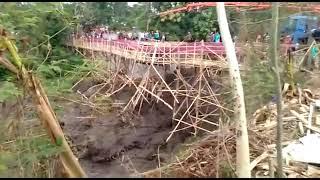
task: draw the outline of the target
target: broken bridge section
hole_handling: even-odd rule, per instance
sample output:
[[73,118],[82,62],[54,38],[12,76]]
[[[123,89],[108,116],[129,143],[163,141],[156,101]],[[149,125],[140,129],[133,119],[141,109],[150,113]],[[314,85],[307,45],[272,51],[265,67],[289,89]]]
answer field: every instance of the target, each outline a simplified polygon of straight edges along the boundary
[[[102,53],[107,59],[110,74],[108,79],[99,87],[97,91],[108,86],[107,91],[103,93],[109,97],[116,95],[122,90],[129,87],[133,89],[133,95],[125,102],[121,102],[122,106],[122,112],[140,113],[144,106],[151,106],[156,103],[160,103],[171,111],[174,128],[166,140],[169,140],[174,132],[183,131],[188,131],[191,127],[196,134],[199,131],[210,133],[219,126],[218,120],[221,115],[232,111],[221,101],[229,84],[229,78],[225,73],[227,66],[224,47],[221,43],[203,42],[185,43],[187,42],[142,42],[126,40],[110,41],[101,39],[79,38],[77,39],[73,37],[68,41],[68,45],[81,51],[88,52],[92,55]],[[243,52],[240,47],[247,47],[239,44],[236,49],[241,63]],[[255,43],[255,48],[266,49],[264,44]],[[282,50],[291,46],[283,44]]]
[[[203,42],[186,43],[184,42],[142,42],[126,40],[118,41],[109,41],[100,39],[72,38],[68,41],[67,45],[80,51],[88,52],[92,55],[100,53],[107,57],[109,77],[104,82],[96,86],[97,91],[104,89],[108,89],[102,93],[108,97],[115,96],[125,89],[131,88],[133,92],[130,98],[124,102],[120,102],[122,105],[121,110],[123,114],[134,113],[138,114],[143,113],[143,107],[148,106],[153,107],[154,104],[161,104],[161,107],[167,109],[171,112],[173,128],[165,141],[169,141],[175,132],[188,132],[193,131],[194,134],[206,132],[210,133],[218,128],[220,114],[226,114],[232,111],[221,101],[227,92],[224,92],[229,82],[228,76],[225,76],[224,71],[227,67],[227,63],[224,47],[221,43]],[[241,50],[238,46],[236,49],[240,56]]]

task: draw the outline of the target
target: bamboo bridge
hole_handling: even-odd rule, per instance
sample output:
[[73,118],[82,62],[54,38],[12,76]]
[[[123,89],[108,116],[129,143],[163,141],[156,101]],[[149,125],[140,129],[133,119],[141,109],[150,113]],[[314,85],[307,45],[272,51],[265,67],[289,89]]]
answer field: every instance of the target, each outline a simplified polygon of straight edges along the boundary
[[[225,49],[222,43],[204,42],[194,42],[190,43],[184,42],[152,42],[125,40],[112,41],[96,38],[70,38],[67,45],[75,48],[107,53],[123,57],[141,63],[165,65],[166,64],[174,64],[190,67],[215,67],[226,68],[227,62],[225,56],[226,56]],[[238,61],[242,61],[245,49],[249,49],[250,48],[240,43],[236,45],[236,52],[238,56]],[[264,51],[266,50],[267,45],[260,43],[254,43],[254,47]],[[281,44],[281,49],[284,50],[294,45]]]
[[[108,75],[104,83],[100,84],[102,89],[108,84],[108,91],[103,93],[108,96],[114,95],[126,87],[132,88],[135,91],[129,101],[123,102],[122,112],[140,113],[143,104],[161,103],[172,112],[172,119],[175,127],[170,134],[166,141],[176,132],[188,129],[194,129],[195,134],[200,130],[210,133],[217,128],[220,114],[226,111],[233,111],[223,106],[226,105],[221,101],[222,96],[225,92],[222,93],[223,87],[229,83],[229,77],[223,72],[228,70],[225,49],[222,43],[204,42],[195,42],[191,43],[181,42],[144,42],[125,40],[110,41],[101,39],[79,38],[74,37],[69,39],[67,45],[93,55],[100,53],[104,56],[109,56],[108,58],[110,71],[105,71]],[[236,43],[236,51],[240,64],[247,49],[259,50],[265,53],[268,47],[268,44],[256,43],[250,46]],[[280,49],[284,50],[292,46],[288,44],[282,44]]]

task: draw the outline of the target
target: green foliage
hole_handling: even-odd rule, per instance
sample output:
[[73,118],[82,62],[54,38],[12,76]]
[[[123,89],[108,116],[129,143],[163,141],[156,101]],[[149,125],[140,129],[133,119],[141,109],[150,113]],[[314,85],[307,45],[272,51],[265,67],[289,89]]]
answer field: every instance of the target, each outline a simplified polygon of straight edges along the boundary
[[[89,70],[88,65],[86,66],[83,58],[73,54],[66,49],[63,44],[70,32],[78,21],[77,17],[73,17],[73,6],[60,3],[51,3],[47,2],[39,3],[19,3],[9,2],[7,3],[0,3],[0,28],[3,28],[9,32],[9,36],[14,40],[24,64],[28,70],[33,70],[40,78],[43,83],[45,89],[51,94],[64,95],[71,92],[71,88],[74,82],[80,79],[83,74]],[[2,122],[0,126],[1,132],[1,142],[5,144],[5,152],[1,145],[0,154],[0,177],[48,177],[49,175],[46,171],[50,168],[47,162],[52,162],[56,155],[61,152],[60,147],[53,145],[47,137],[34,137],[27,133],[23,133],[24,129],[14,128],[14,133],[10,134],[7,129],[8,125]],[[7,100],[12,102],[14,97],[21,95],[21,91],[14,84],[16,77],[2,68],[0,70],[0,102]],[[24,118],[34,118],[34,112],[30,112],[26,109]],[[41,130],[33,127],[29,131],[41,132]],[[10,125],[20,123],[16,120],[11,121]],[[7,52],[5,55],[10,61],[10,56]],[[61,143],[58,137],[57,142]],[[12,141],[9,143],[5,143],[7,141]]]
[[213,30],[214,28],[218,29],[218,24],[216,20],[216,18],[217,18],[215,9],[207,10],[206,10],[201,13],[198,13],[194,18],[194,29],[193,27],[194,34],[196,39],[203,40],[201,39],[206,40],[208,36]]
[[10,76],[10,71],[1,66],[0,67],[0,82],[3,81],[7,80]]
[[[172,14],[162,17],[154,17],[152,24],[156,28],[163,32],[167,32],[169,36],[167,36],[169,40],[182,40],[189,30],[191,32],[195,40],[207,40],[209,33],[214,31],[214,29],[218,29],[218,25],[216,20],[217,18],[215,8],[208,8],[210,9],[201,10],[201,12],[194,12],[196,11]],[[173,8],[171,7],[176,7],[185,5],[185,2],[180,2],[173,4],[170,2],[160,2],[154,5],[158,12],[167,10]]]
[[[61,8],[58,3],[51,3],[47,2],[39,3],[27,3],[21,4],[19,3],[10,2],[6,3],[1,3],[0,7],[2,11],[0,14],[0,21],[1,27],[5,29],[10,32],[12,36],[18,40],[25,39],[29,39],[27,47],[31,48],[40,43],[48,39],[48,37],[53,35],[64,27],[69,25],[73,22],[69,22],[69,19],[65,16],[69,15],[65,13],[61,13]],[[56,36],[51,40],[57,42],[61,41],[64,37],[61,33],[60,36]]]
[[[51,143],[47,137],[34,137],[28,138],[20,139],[13,143],[10,147],[16,151],[0,151],[0,176],[3,177],[45,177],[48,175],[39,173],[35,171],[38,166],[42,164],[44,160],[55,157],[57,153],[61,152],[62,148]],[[19,169],[19,166],[24,168]]]
[[3,102],[7,100],[12,100],[16,98],[17,96],[22,94],[21,90],[18,89],[14,83],[7,81],[3,81],[2,83],[1,81],[0,90],[0,102]]
[[275,81],[273,73],[271,69],[271,65],[267,62],[262,60],[257,57],[252,53],[249,54],[246,60],[250,61],[248,62],[248,70],[242,74],[244,90],[245,99],[247,114],[249,116],[257,109],[262,106],[271,101],[273,94],[274,96],[275,85]]

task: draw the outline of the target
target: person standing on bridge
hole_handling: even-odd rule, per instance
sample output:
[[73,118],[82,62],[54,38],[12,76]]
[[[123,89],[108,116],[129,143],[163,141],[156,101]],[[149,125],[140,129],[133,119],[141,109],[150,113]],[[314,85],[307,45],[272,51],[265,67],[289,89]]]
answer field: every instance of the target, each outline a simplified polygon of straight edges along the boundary
[[214,42],[215,33],[213,32],[211,32],[209,36],[209,42]]
[[129,40],[132,40],[132,32],[129,32],[127,35]]
[[158,30],[156,30],[156,33],[154,35],[154,39],[157,41],[161,40],[160,39],[160,35]]
[[138,37],[138,41],[143,41],[144,37],[144,33],[142,32],[137,33],[139,34]]
[[152,41],[154,36],[154,32],[152,30],[151,33],[148,33],[148,40],[151,40]]
[[220,33],[218,32],[216,33],[215,33],[214,37],[214,41],[215,43],[219,43],[220,41]]
[[155,39],[155,35],[154,31],[151,31],[151,36],[150,38],[153,42]]
[[[309,64],[309,68],[310,67],[312,63],[317,71],[318,69],[319,71],[319,50],[316,44],[312,46],[311,51],[311,57],[308,64]],[[311,69],[313,69],[312,67]]]
[[161,39],[161,40],[163,43],[166,39],[165,33],[164,32]]
[[192,37],[191,32],[187,32],[189,33],[185,36],[184,41],[188,42],[192,42]]

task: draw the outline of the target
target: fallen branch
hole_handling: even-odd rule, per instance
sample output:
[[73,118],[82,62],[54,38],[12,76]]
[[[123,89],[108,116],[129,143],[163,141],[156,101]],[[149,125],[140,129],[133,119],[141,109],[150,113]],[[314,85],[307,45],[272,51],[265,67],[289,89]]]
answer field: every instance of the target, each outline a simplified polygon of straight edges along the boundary
[[316,131],[314,132],[320,133],[320,129],[319,128],[308,125],[310,123],[302,117],[299,115],[301,114],[299,114],[295,111],[294,110],[290,110],[291,113],[295,116],[301,121],[304,123],[304,126],[311,130]]
[[250,163],[250,170],[253,170],[259,162],[260,162],[269,156],[267,151],[264,152],[264,153],[259,156]]
[[[267,145],[267,149],[271,149],[276,147],[276,144],[269,144],[271,145]],[[292,141],[285,141],[287,142],[282,142],[282,146],[290,144]]]

